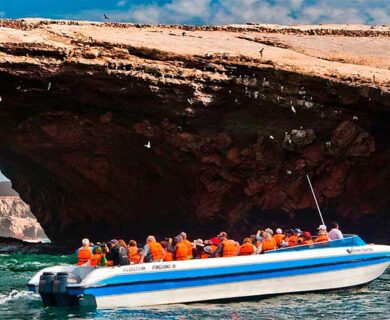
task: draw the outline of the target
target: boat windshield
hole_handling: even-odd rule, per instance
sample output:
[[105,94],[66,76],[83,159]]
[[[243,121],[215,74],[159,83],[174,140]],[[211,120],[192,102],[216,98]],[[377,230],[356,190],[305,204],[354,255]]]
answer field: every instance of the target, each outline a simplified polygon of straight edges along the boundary
[[298,246],[282,248],[271,251],[268,251],[267,254],[270,253],[276,253],[294,251],[299,251],[311,249],[327,248],[350,247],[364,246],[366,244],[359,236],[350,234],[344,234],[344,239],[328,241],[326,242],[322,242],[306,245],[298,245]]

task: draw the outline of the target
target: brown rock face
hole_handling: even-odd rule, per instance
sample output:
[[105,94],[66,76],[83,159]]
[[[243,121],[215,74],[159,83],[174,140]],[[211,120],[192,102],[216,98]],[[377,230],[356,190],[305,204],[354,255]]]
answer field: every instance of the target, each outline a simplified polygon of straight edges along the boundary
[[[176,27],[161,27],[42,21],[3,21],[0,36],[0,168],[13,182],[14,187],[31,207],[50,239],[63,242],[76,242],[85,235],[93,239],[124,238],[143,239],[148,233],[166,237],[186,229],[192,235],[209,236],[223,228],[238,238],[261,227],[294,226],[312,229],[320,222],[304,175],[310,175],[327,221],[338,219],[346,232],[361,232],[370,239],[388,239],[390,225],[387,210],[390,204],[389,89],[390,70],[379,68],[372,54],[363,51],[361,43],[367,37],[380,58],[389,39],[389,31],[373,30],[325,30],[321,27],[309,30],[255,27],[188,28],[185,38]],[[353,61],[312,53],[328,43],[337,46],[345,43],[354,55]],[[308,45],[310,39],[319,47],[311,49]],[[258,50],[265,46],[264,57],[259,57]]]

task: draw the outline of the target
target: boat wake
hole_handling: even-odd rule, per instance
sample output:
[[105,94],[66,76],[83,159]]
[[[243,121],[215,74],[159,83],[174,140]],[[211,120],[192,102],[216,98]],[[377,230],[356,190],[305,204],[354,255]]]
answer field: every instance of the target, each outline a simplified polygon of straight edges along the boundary
[[11,302],[11,303],[21,299],[36,300],[38,299],[33,293],[28,291],[24,291],[12,290],[11,292],[7,294],[1,293],[0,296],[0,305],[3,305]]

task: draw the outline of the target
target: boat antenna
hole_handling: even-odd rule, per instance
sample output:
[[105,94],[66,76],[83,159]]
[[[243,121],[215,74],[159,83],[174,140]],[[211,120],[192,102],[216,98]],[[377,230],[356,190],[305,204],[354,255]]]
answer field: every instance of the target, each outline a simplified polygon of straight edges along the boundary
[[320,216],[322,224],[325,225],[324,221],[319,205],[313,188],[311,182],[309,175],[307,173],[306,177],[310,187],[313,197],[315,201],[316,206]]

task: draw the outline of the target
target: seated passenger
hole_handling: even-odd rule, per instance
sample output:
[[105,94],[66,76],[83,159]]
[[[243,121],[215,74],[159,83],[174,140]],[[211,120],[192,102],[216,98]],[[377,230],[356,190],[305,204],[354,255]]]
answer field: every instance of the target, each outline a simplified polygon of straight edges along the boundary
[[303,234],[303,239],[302,244],[304,245],[313,244],[313,242],[310,232],[306,231]]
[[80,265],[85,265],[91,258],[93,254],[92,253],[92,246],[91,248],[89,239],[85,238],[82,241],[82,247],[79,248],[76,252],[77,258],[78,260],[77,265],[82,266]]
[[212,254],[211,250],[212,250],[210,246],[205,246],[202,253],[201,252],[200,259],[210,258]]
[[232,257],[237,255],[237,248],[235,244],[235,241],[231,240],[228,239],[227,234],[226,232],[221,232],[218,236],[220,243],[217,249],[212,255],[212,257],[215,257],[219,255],[222,257]]
[[101,261],[103,256],[101,247],[95,247],[93,250],[93,254],[90,260],[90,265],[94,267],[101,264]]
[[201,256],[204,252],[204,248],[205,246],[202,239],[196,239],[198,240],[194,240],[193,245],[195,249],[194,251],[195,253],[194,258],[201,258]]
[[141,254],[140,263],[147,262],[162,262],[165,257],[165,252],[163,248],[160,243],[157,242],[154,236],[151,235],[147,237],[145,246],[144,247]]
[[172,250],[173,252],[172,243],[172,239],[170,238],[167,239],[169,240],[164,240],[160,242],[161,246],[162,246],[165,253],[165,257],[164,257],[163,261],[173,261],[173,255]]
[[218,248],[219,242],[218,238],[217,240],[210,239],[212,240],[204,240],[204,244],[205,246],[201,258],[209,258]]
[[285,237],[285,235],[283,233],[281,228],[277,228],[276,230],[276,234],[273,236],[276,242],[276,244],[278,248],[282,247],[282,241]]
[[331,228],[333,228],[329,231],[328,236],[329,240],[339,240],[344,238],[342,233],[339,229],[339,224],[336,222],[332,222],[331,224]]
[[276,249],[276,240],[272,237],[272,233],[273,233],[271,229],[267,228],[263,233],[262,246],[262,251],[263,253],[267,251]]
[[[179,235],[175,237],[174,242],[175,243],[174,250],[174,259],[175,261],[188,260],[189,258],[189,256],[187,250],[187,245],[186,243],[181,235]],[[192,249],[192,244],[191,247]]]
[[193,248],[192,244],[187,238],[187,234],[185,232],[181,232],[180,235],[183,239],[183,243],[186,245],[187,249],[187,259],[192,259],[193,257]]
[[315,240],[316,243],[322,242],[326,242],[329,241],[327,233],[327,229],[325,225],[320,225],[317,230],[318,230],[317,236]]
[[243,241],[243,243],[240,248],[239,253],[240,256],[252,255],[256,253],[256,249],[254,245],[252,243],[250,238],[245,238]]
[[115,266],[120,266],[127,265],[129,264],[127,251],[125,248],[121,247],[118,240],[111,240],[108,244],[108,250],[109,250],[106,256],[107,260],[108,260],[112,261],[112,265]]
[[131,240],[129,241],[128,250],[128,259],[130,264],[138,264],[140,260],[140,251],[138,247],[137,248],[137,243],[135,240]]

